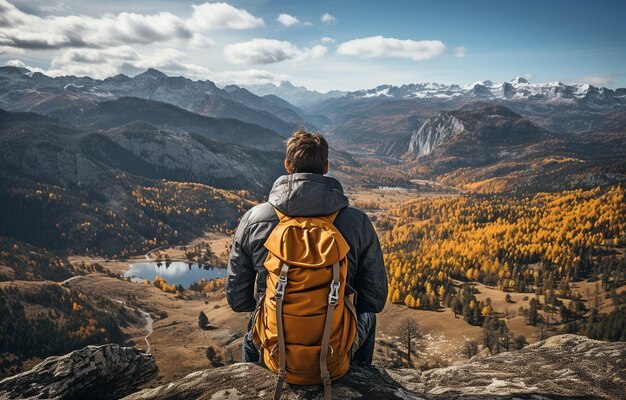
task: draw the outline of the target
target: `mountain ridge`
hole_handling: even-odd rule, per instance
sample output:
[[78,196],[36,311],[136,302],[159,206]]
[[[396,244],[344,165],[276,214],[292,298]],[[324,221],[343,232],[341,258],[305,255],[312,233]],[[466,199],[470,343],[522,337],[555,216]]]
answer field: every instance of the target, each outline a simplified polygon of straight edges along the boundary
[[286,135],[303,123],[302,117],[292,111],[251,93],[244,93],[245,89],[231,90],[220,89],[210,80],[196,81],[180,76],[168,76],[158,70],[150,69],[133,77],[120,74],[100,80],[87,77],[66,76],[52,77],[40,73],[14,67],[0,67],[0,104],[0,108],[16,111],[25,111],[48,112],[74,104],[80,107],[105,100],[110,100],[130,96],[170,103],[192,112],[212,117],[233,118],[263,126]]

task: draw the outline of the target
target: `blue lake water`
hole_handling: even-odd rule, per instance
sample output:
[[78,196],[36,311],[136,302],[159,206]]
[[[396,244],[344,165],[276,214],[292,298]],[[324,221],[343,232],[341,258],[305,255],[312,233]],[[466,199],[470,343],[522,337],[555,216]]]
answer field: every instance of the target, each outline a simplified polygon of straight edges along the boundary
[[226,269],[207,266],[200,266],[197,264],[190,264],[183,262],[172,262],[168,264],[165,263],[148,262],[142,263],[130,264],[130,269],[124,273],[124,277],[130,277],[133,279],[142,281],[146,280],[153,282],[157,276],[166,280],[168,284],[181,285],[187,289],[191,284],[199,281],[202,279],[208,280],[226,276]]

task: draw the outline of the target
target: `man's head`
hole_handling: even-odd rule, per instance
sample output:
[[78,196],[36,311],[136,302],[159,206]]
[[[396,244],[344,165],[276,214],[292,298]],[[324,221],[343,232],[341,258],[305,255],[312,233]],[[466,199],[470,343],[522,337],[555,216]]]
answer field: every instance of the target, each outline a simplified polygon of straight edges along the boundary
[[328,144],[324,137],[318,133],[309,133],[304,128],[300,128],[291,135],[287,142],[285,166],[288,173],[313,173],[322,175],[328,173]]

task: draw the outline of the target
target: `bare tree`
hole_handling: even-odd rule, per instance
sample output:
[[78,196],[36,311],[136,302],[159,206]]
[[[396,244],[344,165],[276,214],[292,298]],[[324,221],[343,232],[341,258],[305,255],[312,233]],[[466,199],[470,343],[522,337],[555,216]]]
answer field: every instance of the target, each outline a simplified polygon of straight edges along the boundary
[[405,317],[400,323],[400,328],[399,326],[401,340],[405,345],[407,349],[407,361],[409,366],[411,366],[411,355],[417,346],[417,342],[421,337],[417,323],[414,319],[410,317]]
[[466,339],[465,343],[462,348],[462,350],[463,354],[467,356],[469,360],[472,357],[477,354],[479,349],[478,344],[475,340]]

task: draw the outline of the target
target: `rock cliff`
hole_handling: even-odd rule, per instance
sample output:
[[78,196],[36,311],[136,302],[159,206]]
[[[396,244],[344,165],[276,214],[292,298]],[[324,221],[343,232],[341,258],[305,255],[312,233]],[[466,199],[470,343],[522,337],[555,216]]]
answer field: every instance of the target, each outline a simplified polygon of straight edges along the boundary
[[[505,353],[460,365],[421,372],[414,370],[389,370],[356,364],[347,375],[333,384],[334,399],[593,399],[622,399],[626,397],[626,343],[607,343],[573,335],[560,335],[529,346],[519,351]],[[151,357],[132,349],[109,346],[87,348],[62,357],[52,357],[30,371],[0,382],[0,398],[77,398],[86,393],[90,393],[90,398],[112,398],[130,390],[155,375],[154,361]],[[124,400],[173,399],[271,399],[276,376],[258,365],[240,363],[220,368],[198,371],[171,383],[129,394]],[[313,399],[324,398],[319,386],[303,387],[287,385],[282,399]]]

